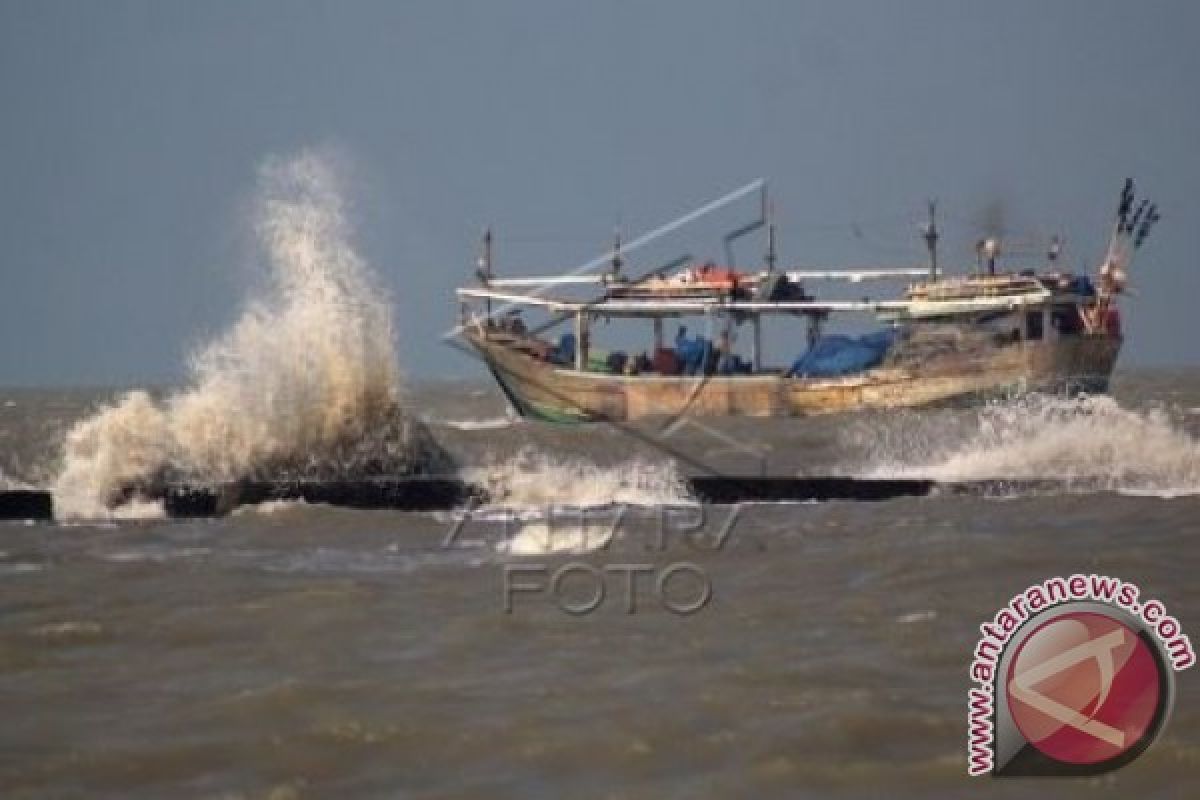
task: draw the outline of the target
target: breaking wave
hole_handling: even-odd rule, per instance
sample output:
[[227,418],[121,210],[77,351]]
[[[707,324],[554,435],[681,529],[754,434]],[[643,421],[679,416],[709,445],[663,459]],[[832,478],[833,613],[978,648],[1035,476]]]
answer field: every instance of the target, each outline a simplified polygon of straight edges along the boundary
[[55,484],[56,507],[64,517],[108,516],[111,509],[170,480],[213,482],[247,478],[314,477],[387,472],[397,474],[440,469],[444,457],[420,423],[403,409],[389,301],[352,245],[338,174],[325,156],[305,151],[292,159],[269,159],[260,172],[255,227],[267,268],[265,285],[251,298],[232,328],[193,354],[185,387],[158,401],[145,391],[131,391],[113,405],[76,424],[65,439],[62,469]]
[[608,547],[617,531],[618,508],[690,508],[694,504],[681,475],[673,463],[636,459],[607,467],[580,460],[556,459],[528,446],[507,462],[463,470],[464,478],[487,489],[490,504],[472,513],[477,519],[503,521],[512,527],[512,535],[497,544],[497,552],[513,556],[585,553]]
[[463,469],[464,478],[483,487],[487,491],[491,504],[488,508],[537,511],[560,507],[594,507],[618,504],[637,506],[682,505],[692,503],[683,478],[672,462],[653,462],[637,459],[610,466],[603,466],[584,461],[555,459],[531,447],[526,447],[510,460],[489,466]]
[[946,481],[991,480],[1052,480],[1082,487],[1173,496],[1200,491],[1200,442],[1175,415],[1163,409],[1127,410],[1109,396],[1064,397],[1033,395],[989,406],[967,414],[896,414],[868,431],[860,428],[850,435],[856,444],[867,449],[870,477],[918,477]]

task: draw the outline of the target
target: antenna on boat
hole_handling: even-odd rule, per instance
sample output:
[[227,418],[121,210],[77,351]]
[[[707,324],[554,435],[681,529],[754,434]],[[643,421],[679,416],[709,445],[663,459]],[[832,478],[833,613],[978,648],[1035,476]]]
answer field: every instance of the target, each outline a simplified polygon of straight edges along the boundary
[[929,275],[930,281],[936,281],[938,277],[937,246],[939,235],[936,225],[936,200],[930,199],[928,203],[928,224],[923,228],[922,235],[929,252],[930,271]]
[[1121,191],[1116,217],[1107,252],[1099,270],[1096,305],[1087,317],[1092,327],[1119,331],[1119,319],[1111,307],[1117,295],[1125,290],[1128,278],[1128,271],[1136,253],[1159,217],[1156,205],[1144,199],[1135,207],[1135,186],[1132,178],[1127,178]]
[[1135,207],[1135,187],[1132,179],[1126,179],[1121,194],[1114,227],[1105,259],[1100,270],[1100,286],[1102,294],[1109,295],[1123,292],[1127,279],[1127,273],[1136,252],[1143,243],[1154,225],[1160,219],[1156,204],[1144,199]]
[[1135,236],[1134,243],[1134,248],[1139,249],[1152,228],[1159,221],[1160,217],[1157,209],[1157,205],[1152,203]]
[[762,193],[763,207],[763,215],[767,222],[767,251],[765,257],[765,261],[768,272],[773,272],[777,261],[776,240],[776,229],[774,219],[774,204],[768,199],[765,185]]
[[[493,239],[491,227],[487,226],[484,231],[482,239],[482,250],[477,262],[476,274],[480,281],[485,287],[489,287],[493,276],[493,270],[492,249]],[[491,317],[491,301],[489,297],[486,302],[486,309],[489,320]]]
[[614,279],[619,277],[623,261],[621,250],[622,245],[620,229],[616,228],[614,231],[614,240],[611,259],[612,275]]
[[493,238],[490,226],[484,229],[482,240],[482,247],[480,255],[477,261],[477,276],[482,283],[486,286],[490,283],[493,277],[492,264],[492,248]]

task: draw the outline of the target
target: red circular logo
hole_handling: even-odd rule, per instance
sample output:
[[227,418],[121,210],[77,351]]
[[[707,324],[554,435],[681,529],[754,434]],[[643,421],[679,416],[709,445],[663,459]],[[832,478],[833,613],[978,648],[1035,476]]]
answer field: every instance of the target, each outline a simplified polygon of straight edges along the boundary
[[1051,758],[1068,764],[1094,764],[1121,756],[1153,734],[1164,694],[1157,657],[1144,640],[1126,624],[1101,612],[1066,612],[1044,623],[1023,640],[1010,663],[1006,683],[1007,702],[1013,721],[1026,741]]

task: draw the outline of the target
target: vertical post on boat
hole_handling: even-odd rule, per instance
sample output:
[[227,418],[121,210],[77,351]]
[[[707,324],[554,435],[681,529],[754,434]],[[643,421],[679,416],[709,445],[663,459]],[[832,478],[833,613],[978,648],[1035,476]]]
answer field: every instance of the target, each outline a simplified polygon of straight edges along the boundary
[[762,193],[763,211],[763,215],[767,222],[767,250],[765,258],[766,265],[768,273],[774,271],[777,258],[776,245],[776,230],[774,220],[774,213],[773,203],[768,199],[766,186],[764,185]]
[[[493,277],[492,248],[492,231],[489,225],[484,231],[481,254],[477,262],[478,266],[477,275],[484,286],[490,288],[490,283]],[[485,303],[487,318],[490,322],[492,310],[491,298],[487,298]]]
[[663,319],[657,316],[653,318],[653,340],[655,353],[663,348],[664,344],[663,337]]
[[752,331],[753,331],[751,356],[753,373],[761,372],[761,314],[755,312],[752,317]]
[[733,329],[734,321],[731,315],[723,314],[721,318],[721,325],[715,354],[716,358],[715,364],[717,373],[724,374],[723,370],[727,369],[732,362],[733,346],[734,340]]
[[939,234],[936,225],[936,201],[931,199],[928,203],[928,223],[922,234],[929,252],[930,270],[929,278],[931,282],[938,279],[937,245]]
[[810,350],[814,347],[821,337],[821,319],[816,313],[808,314],[807,345]]
[[[774,273],[777,260],[776,229],[774,219],[774,206],[768,197],[766,184],[762,191],[763,215],[767,223],[767,251],[765,257],[766,268],[768,273]],[[752,316],[752,332],[751,355],[752,369],[753,373],[759,373],[762,367],[761,358],[762,349],[761,334],[761,313],[755,312]]]
[[615,228],[614,233],[614,239],[611,262],[612,278],[616,279],[620,277],[621,268],[623,264],[623,259],[621,253],[622,244],[620,230]]
[[585,312],[579,309],[575,316],[575,369],[582,372],[585,368],[587,363],[587,326]]

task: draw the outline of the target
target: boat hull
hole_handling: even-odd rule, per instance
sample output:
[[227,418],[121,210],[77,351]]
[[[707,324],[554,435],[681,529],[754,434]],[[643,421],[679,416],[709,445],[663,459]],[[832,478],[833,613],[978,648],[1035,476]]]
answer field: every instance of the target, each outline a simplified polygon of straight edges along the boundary
[[517,411],[524,416],[564,423],[679,415],[775,417],[802,416],[830,413],[979,403],[996,397],[1028,392],[1105,392],[1121,345],[1121,337],[1100,334],[1065,337],[1052,341],[1025,341],[996,349],[986,354],[930,360],[917,368],[882,367],[838,378],[792,378],[781,374],[678,376],[651,374],[628,376],[574,370],[542,361],[505,342],[497,342],[476,334],[468,337]]

